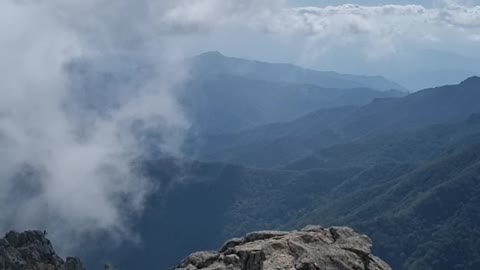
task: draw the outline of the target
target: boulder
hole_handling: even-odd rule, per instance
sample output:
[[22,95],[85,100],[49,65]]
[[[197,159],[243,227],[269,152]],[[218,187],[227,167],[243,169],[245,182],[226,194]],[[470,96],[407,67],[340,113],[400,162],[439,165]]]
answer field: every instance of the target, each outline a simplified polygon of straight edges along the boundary
[[237,238],[227,241],[219,251],[197,252],[184,259],[174,270],[197,270],[201,269],[208,270],[272,270],[392,270],[385,262],[371,254],[372,241],[365,235],[359,234],[346,227],[340,227],[324,228],[320,226],[308,226],[299,231],[263,231],[251,233],[242,238]]

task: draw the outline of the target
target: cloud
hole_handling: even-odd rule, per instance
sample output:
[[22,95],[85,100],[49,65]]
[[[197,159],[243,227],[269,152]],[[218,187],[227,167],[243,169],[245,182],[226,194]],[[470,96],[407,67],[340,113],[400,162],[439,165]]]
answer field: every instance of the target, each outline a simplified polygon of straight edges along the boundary
[[430,45],[436,42],[449,43],[453,38],[465,42],[469,42],[471,34],[478,32],[480,28],[480,7],[453,6],[449,5],[439,8],[427,8],[416,5],[392,5],[374,6],[343,5],[341,6],[320,8],[312,7],[291,9],[286,15],[272,21],[279,23],[270,24],[269,30],[273,33],[296,35],[300,34],[314,41],[315,45],[332,49],[338,46],[354,46],[364,52],[367,57],[372,58],[387,56],[394,53],[406,45],[426,43]]
[[286,1],[282,0],[248,0],[244,1],[232,0],[202,0],[198,1],[192,0],[180,0],[175,2],[160,3],[153,9],[157,16],[157,26],[164,31],[176,34],[183,33],[189,34],[197,32],[202,32],[221,31],[230,28],[252,23],[256,24],[258,21],[257,17],[277,12],[286,5]]
[[475,6],[473,1],[446,1],[434,8],[429,8],[419,5],[391,5],[365,6],[348,4],[336,6],[318,7],[290,7],[284,2],[272,4],[276,1],[247,1],[240,6],[238,1],[213,1],[197,1],[193,4],[186,1],[160,16],[159,22],[170,29],[182,29],[184,33],[212,33],[240,29],[267,34],[274,38],[284,38],[287,42],[293,39],[305,44],[305,48],[314,47],[321,51],[326,51],[345,46],[353,46],[363,51],[366,56],[373,59],[394,53],[404,45],[415,44],[421,44],[434,42],[448,44],[454,39],[458,42],[471,42],[472,38],[480,28],[480,6]]
[[[75,244],[83,234],[106,233],[120,240],[133,237],[130,230],[131,219],[141,214],[145,201],[156,186],[134,170],[132,163],[144,156],[141,134],[156,132],[158,140],[154,143],[160,153],[179,156],[183,135],[189,124],[177,102],[177,91],[186,79],[188,68],[181,63],[181,53],[175,48],[165,47],[161,37],[146,26],[152,25],[150,16],[146,16],[148,1],[0,1],[0,71],[3,75],[0,84],[0,193],[0,230],[46,228],[60,244]],[[130,71],[149,67],[136,73],[140,78],[129,76]],[[101,80],[91,83],[95,76],[104,76]]]
[[[145,201],[155,185],[131,169],[131,163],[145,155],[144,133],[157,132],[156,149],[168,155],[181,155],[182,137],[189,124],[177,99],[183,84],[188,78],[188,67],[182,61],[186,50],[197,46],[197,41],[211,38],[213,45],[230,47],[251,33],[274,40],[273,44],[294,43],[301,48],[298,53],[310,58],[335,50],[347,48],[362,52],[368,59],[374,60],[394,54],[404,46],[415,44],[442,44],[448,46],[455,42],[478,43],[478,31],[480,27],[480,7],[463,2],[451,1],[434,9],[416,5],[394,5],[372,6],[345,5],[330,7],[289,7],[286,1],[266,0],[168,0],[164,1],[144,0],[38,0],[0,0],[0,75],[0,145],[2,152],[0,159],[0,230],[44,227],[58,234],[58,238],[68,235],[80,236],[86,233],[104,232],[121,237],[129,234],[131,218],[141,214]],[[241,49],[248,52],[257,49],[256,40],[249,38]]]

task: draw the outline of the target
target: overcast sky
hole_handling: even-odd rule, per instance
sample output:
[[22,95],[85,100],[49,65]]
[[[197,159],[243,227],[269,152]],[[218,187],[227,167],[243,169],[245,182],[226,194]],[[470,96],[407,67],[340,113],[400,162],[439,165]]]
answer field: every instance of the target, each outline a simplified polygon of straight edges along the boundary
[[347,4],[370,5],[398,4],[417,4],[427,6],[431,6],[437,3],[438,5],[439,0],[352,0],[348,1],[342,0],[289,0],[289,4],[293,6],[309,6],[307,5],[316,6],[338,5]]
[[[414,90],[440,84],[453,83],[480,72],[478,64],[480,40],[480,0],[353,0],[349,1],[331,0],[289,0],[283,8],[271,8],[267,11],[259,9],[236,23],[232,17],[227,27],[212,27],[207,35],[195,36],[195,42],[185,42],[193,45],[191,51],[195,53],[204,50],[219,50],[228,55],[278,62],[292,62],[300,65],[323,70],[331,70],[347,73],[382,75],[397,81]],[[346,5],[353,2],[356,6]]]

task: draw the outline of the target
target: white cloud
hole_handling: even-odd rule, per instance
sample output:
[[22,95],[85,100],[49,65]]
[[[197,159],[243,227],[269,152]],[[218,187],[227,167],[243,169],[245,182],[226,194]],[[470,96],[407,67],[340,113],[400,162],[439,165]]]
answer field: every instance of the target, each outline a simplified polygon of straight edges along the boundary
[[288,7],[284,2],[279,4],[274,1],[255,1],[248,1],[242,5],[234,4],[240,1],[195,1],[195,4],[187,4],[187,1],[163,14],[159,21],[170,29],[182,29],[185,33],[200,32],[230,31],[237,29],[264,33],[289,40],[294,38],[300,43],[305,43],[307,47],[317,47],[320,52],[346,45],[359,48],[368,56],[374,58],[394,53],[405,44],[429,42],[443,42],[447,44],[453,39],[467,43],[471,41],[471,35],[477,33],[480,29],[480,6],[473,5],[471,1],[448,1],[443,5],[433,8],[427,8],[420,5],[386,5],[376,6],[346,5],[322,7]]
[[[434,44],[438,46],[474,42],[477,46],[480,23],[480,7],[465,2],[451,1],[441,7],[427,8],[417,5],[387,5],[370,7],[354,5],[291,8],[285,1],[265,0],[173,0],[165,1],[143,0],[59,0],[23,1],[5,0],[0,2],[0,75],[0,144],[2,151],[0,158],[0,230],[13,227],[19,229],[43,226],[65,235],[106,231],[121,235],[128,231],[130,213],[141,213],[144,202],[152,184],[129,169],[129,163],[142,155],[137,139],[128,127],[141,121],[143,129],[160,130],[163,140],[158,141],[158,147],[165,152],[178,155],[183,133],[189,124],[176,100],[177,93],[187,76],[186,67],[177,60],[183,56],[185,48],[195,47],[198,40],[218,35],[223,38],[213,45],[233,46],[246,33],[261,34],[276,41],[297,44],[306,59],[340,49],[360,51],[371,61],[396,53],[404,46],[414,44]],[[71,93],[79,85],[72,85],[73,75],[64,67],[85,62],[90,71],[112,73],[126,79],[125,83],[114,84],[111,99],[120,102],[114,106],[100,106],[100,111],[90,111],[81,106],[78,93]],[[91,100],[99,98],[108,87],[98,84],[89,94]],[[250,39],[240,45],[244,51],[257,50],[257,41]],[[136,79],[131,72],[141,65],[153,68]],[[191,37],[189,44],[180,43],[185,36]],[[34,177],[18,174],[19,170],[25,174],[33,173]]]
[[[154,130],[161,135],[156,143],[159,149],[165,153],[179,155],[183,133],[189,125],[176,99],[179,86],[185,79],[188,70],[179,62],[176,48],[167,48],[157,34],[142,26],[152,24],[149,17],[145,16],[147,1],[84,1],[0,1],[0,71],[3,75],[0,84],[0,210],[0,230],[17,229],[47,228],[55,239],[63,239],[58,243],[75,245],[78,236],[88,233],[104,232],[121,240],[131,237],[129,229],[131,217],[141,213],[148,194],[155,186],[132,169],[132,162],[141,157],[143,150],[133,129]],[[120,101],[115,106],[101,105],[103,112],[89,111],[89,104],[82,103],[100,98],[107,89],[102,84],[94,85],[88,100],[79,100],[79,92],[86,91],[71,82],[75,72],[66,68],[77,62],[84,62],[95,69],[125,77],[131,65],[149,66],[149,76],[140,84],[135,81],[115,83],[125,91],[112,91],[110,98]],[[117,95],[126,93],[126,97],[117,99]],[[111,9],[100,9],[104,4]]]
[[429,42],[439,42],[450,43],[451,39],[459,39],[469,43],[469,36],[480,29],[480,7],[450,6],[429,9],[416,5],[389,5],[368,7],[353,5],[344,5],[333,7],[317,8],[313,7],[292,9],[280,18],[276,18],[271,21],[283,23],[270,24],[270,32],[282,34],[286,32],[293,34],[299,33],[315,40],[318,46],[330,46],[334,48],[338,45],[345,45],[356,46],[364,51],[366,55],[372,57],[392,54],[406,44]]

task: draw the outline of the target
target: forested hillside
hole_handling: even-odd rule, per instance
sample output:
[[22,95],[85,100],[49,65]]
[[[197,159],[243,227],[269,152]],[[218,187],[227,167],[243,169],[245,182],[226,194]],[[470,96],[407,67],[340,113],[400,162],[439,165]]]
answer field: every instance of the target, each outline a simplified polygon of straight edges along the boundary
[[[446,121],[442,124],[433,124],[441,120],[426,121],[425,127],[413,129],[408,126],[404,128],[353,139],[346,142],[333,141],[304,150],[310,153],[306,157],[289,161],[285,157],[285,165],[264,169],[254,168],[220,162],[206,162],[174,160],[152,160],[142,165],[142,169],[148,176],[162,184],[162,191],[150,202],[145,216],[137,226],[145,241],[142,249],[129,249],[123,251],[142,259],[121,261],[123,265],[149,267],[151,262],[147,258],[155,254],[175,261],[193,250],[213,248],[226,239],[254,230],[269,229],[294,229],[308,224],[337,225],[348,225],[373,237],[375,251],[396,269],[476,269],[478,265],[478,205],[480,165],[480,114],[469,114],[473,105],[462,121]],[[349,107],[330,110],[323,110],[286,124],[275,124],[255,129],[230,141],[249,139],[249,134],[262,135],[271,131],[281,137],[292,133],[309,134],[320,142],[322,138],[311,123],[315,121],[324,127],[340,122],[356,109]],[[158,242],[168,242],[168,248],[157,247]],[[255,151],[255,144],[245,145],[246,150]],[[459,87],[446,87],[455,92]],[[258,160],[251,158],[252,165]],[[454,101],[448,106],[457,106]],[[271,158],[279,160],[273,153]],[[327,121],[335,118],[339,121]]]
[[[457,85],[447,86],[424,90],[399,98],[376,99],[371,103],[364,106],[323,109],[318,111],[288,122],[267,125],[236,133],[206,137],[198,152],[200,158],[210,160],[220,160],[239,163],[249,166],[260,167],[274,167],[283,166],[298,159],[312,160],[318,151],[325,152],[324,148],[335,145],[352,142],[363,141],[369,142],[373,139],[382,140],[381,138],[401,138],[410,132],[411,137],[415,137],[419,130],[444,123],[458,122],[465,120],[473,114],[480,112],[480,108],[476,101],[480,99],[480,77],[472,77]],[[371,147],[365,147],[366,151],[379,151]],[[334,155],[342,153],[335,150]],[[398,159],[402,156],[394,154]]]
[[[374,241],[376,252],[396,269],[414,270],[421,269],[476,269],[478,265],[479,200],[480,150],[480,119],[476,102],[480,89],[479,78],[472,78],[458,85],[426,90],[403,98],[379,100],[362,107],[345,107],[321,110],[290,122],[266,125],[251,130],[230,135],[213,136],[209,138],[218,157],[250,166],[241,166],[222,162],[150,161],[145,168],[148,175],[168,188],[163,195],[157,195],[147,209],[147,216],[137,225],[145,240],[144,249],[135,256],[157,255],[178,260],[186,253],[199,249],[215,248],[225,239],[259,229],[293,229],[308,224],[347,225],[370,235]],[[367,120],[374,115],[370,132],[354,127],[353,123]],[[162,242],[172,243],[168,249],[153,249],[155,243]],[[135,260],[122,262],[131,266],[139,262]],[[150,266],[148,260],[142,260],[142,267]],[[269,167],[263,169],[251,167]]]

